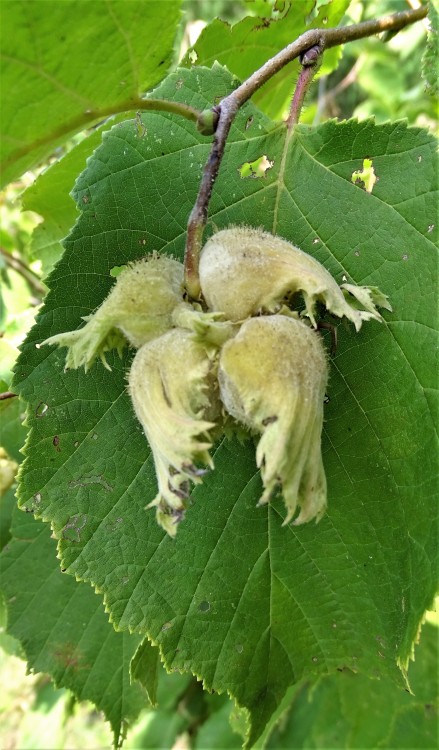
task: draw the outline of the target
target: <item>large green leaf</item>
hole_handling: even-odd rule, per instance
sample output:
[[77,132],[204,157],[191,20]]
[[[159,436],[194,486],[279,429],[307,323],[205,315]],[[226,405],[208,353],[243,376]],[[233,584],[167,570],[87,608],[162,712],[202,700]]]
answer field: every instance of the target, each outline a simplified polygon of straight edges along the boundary
[[131,685],[129,671],[130,661],[139,643],[139,636],[115,632],[104,611],[101,597],[96,595],[88,585],[76,583],[74,579],[61,572],[56,557],[56,545],[47,525],[16,509],[12,527],[13,538],[1,553],[1,584],[8,606],[8,632],[20,642],[32,671],[49,673],[57,687],[68,687],[79,700],[91,700],[104,713],[112,728],[117,746],[129,726],[148,703],[145,691],[137,684]]
[[427,42],[423,58],[422,74],[426,85],[426,91],[437,98],[439,94],[439,86],[437,73],[438,67],[438,56],[439,16],[439,4],[438,0],[430,0],[428,17],[430,26],[428,34]]
[[72,134],[114,113],[133,109],[143,92],[155,85],[166,73],[172,58],[175,32],[180,16],[180,0],[168,0],[164,3],[153,0],[111,0],[107,2],[85,3],[80,0],[29,2],[25,0],[3,0],[0,44],[2,65],[2,147],[1,152],[2,184],[6,184],[49,155]]
[[[267,61],[308,29],[337,26],[352,0],[325,0],[316,4],[315,0],[303,0],[299,2],[287,0],[281,16],[266,19],[249,16],[232,25],[219,19],[215,19],[204,29],[193,48],[186,54],[185,65],[210,66],[216,61],[224,65],[241,80],[247,78]],[[259,107],[272,118],[278,119],[284,116],[293,94],[294,82],[299,72],[299,62],[296,60],[281,71],[258,91],[253,98]],[[341,47],[335,47],[325,52],[319,75],[327,75],[335,69],[341,56]]]
[[[76,185],[76,201],[83,212],[65,244],[66,253],[49,280],[52,290],[38,322],[23,348],[14,385],[28,402],[31,431],[20,487],[21,504],[52,523],[65,569],[101,590],[116,626],[146,634],[159,645],[167,667],[192,671],[218,692],[227,689],[252,714],[251,742],[260,734],[288,686],[306,676],[345,668],[402,682],[396,663],[406,664],[425,608],[431,604],[435,583],[436,464],[434,414],[436,379],[432,365],[435,253],[434,139],[425,131],[397,123],[376,127],[373,122],[329,122],[316,129],[298,126],[288,135],[284,125],[273,125],[249,103],[237,117],[214,193],[208,230],[234,223],[260,225],[290,240],[319,259],[338,279],[377,285],[389,296],[394,309],[383,324],[369,323],[358,333],[341,325],[338,352],[332,360],[323,446],[329,489],[329,510],[318,526],[282,527],[283,505],[279,499],[266,508],[255,507],[261,491],[252,442],[221,441],[214,452],[215,469],[193,493],[193,504],[174,541],[165,535],[145,506],[157,493],[150,450],[135,419],[126,388],[126,369],[130,358],[109,357],[112,373],[97,365],[88,373],[63,370],[65,351],[36,346],[49,335],[74,328],[101,302],[111,285],[110,268],[154,250],[182,256],[185,226],[209,147],[191,124],[166,114],[148,114],[142,139],[132,120],[109,131]],[[178,71],[164,82],[159,93],[203,108],[231,87],[229,76],[217,66],[212,70]],[[371,193],[351,181],[353,172],[361,172],[365,157],[371,160],[377,181]],[[241,177],[241,166],[265,156],[272,165],[261,178]]]
[[43,220],[35,229],[32,234],[31,249],[33,256],[41,262],[44,277],[48,274],[63,252],[62,240],[66,237],[77,216],[77,207],[70,194],[73,188],[77,176],[85,167],[87,159],[102,140],[102,133],[109,129],[118,122],[129,117],[129,112],[112,118],[108,118],[102,126],[96,128],[76,145],[71,150],[42,173],[38,177],[34,183],[26,189],[22,195],[22,207],[25,211],[29,210],[38,213]]
[[323,750],[335,748],[405,748],[409,750],[425,748],[430,750],[436,746],[437,721],[438,628],[428,623],[423,627],[421,644],[416,648],[415,662],[410,665],[409,676],[414,695],[399,690],[387,680],[373,681],[361,675],[355,675],[346,671],[321,678],[317,685],[303,684],[297,692],[291,705],[270,736],[267,746],[270,750],[286,750],[303,748]]

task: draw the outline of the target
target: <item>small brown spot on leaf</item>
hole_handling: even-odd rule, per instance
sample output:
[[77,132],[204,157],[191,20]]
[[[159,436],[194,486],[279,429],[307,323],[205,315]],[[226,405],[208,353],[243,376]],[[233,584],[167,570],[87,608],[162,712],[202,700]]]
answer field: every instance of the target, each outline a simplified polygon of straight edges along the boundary
[[68,642],[58,645],[54,651],[54,656],[62,665],[65,669],[69,669],[75,672],[80,670],[89,669],[89,665],[85,663],[85,657],[77,645]]

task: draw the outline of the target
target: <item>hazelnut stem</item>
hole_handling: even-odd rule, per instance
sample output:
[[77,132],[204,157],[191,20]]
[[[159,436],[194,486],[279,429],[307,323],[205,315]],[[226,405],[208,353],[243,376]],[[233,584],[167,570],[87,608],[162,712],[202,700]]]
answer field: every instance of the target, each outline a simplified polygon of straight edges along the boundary
[[187,235],[184,264],[185,270],[185,286],[190,299],[198,300],[200,296],[199,265],[199,259],[202,246],[202,236],[207,219],[208,207],[214,183],[218,173],[231,125],[239,107],[238,103],[229,97],[216,109],[219,117],[210,154],[204,168],[197,199],[190,215],[187,227]]
[[[205,166],[197,198],[188,221],[185,255],[185,283],[189,298],[198,299],[200,294],[200,287],[198,275],[199,256],[202,244],[202,237],[208,214],[208,207],[214,183],[218,173],[225,148],[226,141],[233,121],[240,107],[247,102],[256,91],[287,64],[317,46],[322,50],[352,41],[371,36],[387,31],[397,32],[405,27],[426,17],[428,10],[427,4],[413,10],[408,10],[344,27],[312,29],[303,34],[270,59],[229,95],[224,98],[214,109],[218,117],[212,148]],[[304,82],[307,77],[304,72]]]
[[298,123],[305,98],[314,77],[321,63],[322,49],[320,45],[315,45],[300,56],[302,66],[291,103],[289,115],[286,121],[287,129],[290,130],[294,125]]

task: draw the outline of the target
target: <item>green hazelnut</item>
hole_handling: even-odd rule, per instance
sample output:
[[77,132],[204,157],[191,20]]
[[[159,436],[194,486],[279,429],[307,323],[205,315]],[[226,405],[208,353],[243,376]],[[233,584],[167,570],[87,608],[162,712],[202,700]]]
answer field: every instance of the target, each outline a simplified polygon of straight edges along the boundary
[[340,287],[324,267],[316,260],[290,243],[261,230],[244,227],[235,227],[215,233],[206,243],[200,256],[200,282],[203,295],[210,310],[222,312],[229,321],[240,321],[261,313],[278,313],[285,301],[289,302],[296,293],[302,293],[305,304],[305,314],[316,328],[316,302],[322,302],[329,312],[339,317],[346,317],[353,322],[357,331],[361,328],[362,322],[372,318],[381,321],[376,305],[391,309],[386,297],[375,288],[344,285]]
[[224,345],[220,355],[218,375],[221,399],[227,412],[248,429],[261,435],[256,452],[257,465],[260,469],[264,490],[259,504],[267,503],[277,486],[281,488],[287,511],[285,524],[294,517],[298,506],[302,509],[294,522],[297,526],[313,518],[320,519],[326,509],[326,482],[321,453],[321,436],[323,421],[323,404],[328,375],[326,355],[319,334],[301,321],[281,314],[248,319],[242,326],[238,334]]
[[220,413],[220,405],[216,383],[215,362],[190,332],[183,329],[175,328],[141,347],[134,358],[129,375],[129,391],[135,412],[142,426],[153,453],[159,492],[148,507],[157,506],[157,522],[172,536],[176,534],[177,526],[188,506],[191,483],[199,483],[205,471],[198,465],[214,467],[209,452],[212,442],[210,434]]
[[115,283],[108,296],[94,314],[84,318],[86,325],[80,329],[56,335],[47,339],[43,344],[56,344],[69,349],[66,358],[66,367],[74,369],[83,366],[88,370],[98,356],[109,370],[105,357],[105,352],[115,348],[120,352],[127,343],[136,348],[161,335],[173,326],[172,315],[175,308],[182,303],[183,265],[170,257],[154,255],[131,264],[120,272]]

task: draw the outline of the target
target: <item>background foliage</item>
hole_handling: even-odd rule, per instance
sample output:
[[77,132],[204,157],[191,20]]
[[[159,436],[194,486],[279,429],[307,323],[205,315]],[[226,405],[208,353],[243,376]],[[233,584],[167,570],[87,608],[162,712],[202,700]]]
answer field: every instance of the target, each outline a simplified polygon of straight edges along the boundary
[[[419,23],[388,41],[362,40],[330,55],[310,96],[301,124],[290,139],[276,119],[283,115],[292,84],[286,75],[265,87],[237,117],[212,201],[208,231],[232,223],[264,224],[314,255],[339,279],[378,284],[390,296],[395,312],[359,336],[344,328],[332,369],[325,416],[324,458],[330,489],[330,512],[317,528],[281,529],[282,502],[256,510],[259,488],[251,444],[222,443],[215,450],[216,471],[194,495],[194,504],[175,541],[165,538],[144,506],[154,494],[155,479],[147,445],[133,417],[124,383],[127,362],[113,360],[110,374],[97,365],[90,373],[63,372],[63,353],[34,346],[50,334],[74,328],[99,304],[112,284],[111,268],[154,249],[182,256],[186,220],[194,199],[210,142],[189,121],[164,113],[135,114],[141,95],[164,78],[154,95],[205,108],[237,84],[215,57],[237,77],[245,76],[283,45],[307,26],[343,23],[406,7],[404,3],[304,3],[296,14],[286,2],[233,4],[235,27],[211,19],[218,13],[231,19],[230,3],[186,4],[188,25],[179,27],[179,3],[107,3],[100,24],[92,24],[93,6],[70,1],[39,15],[38,4],[8,3],[2,76],[8,92],[3,116],[5,184],[34,169],[3,194],[1,390],[10,388],[12,362],[46,290],[44,278],[66,250],[47,282],[52,291],[23,347],[14,385],[24,399],[0,401],[5,458],[19,463],[26,428],[31,428],[19,495],[22,510],[14,509],[14,491],[8,488],[1,501],[2,581],[10,636],[2,636],[5,650],[25,656],[32,670],[49,674],[59,690],[37,683],[36,709],[50,716],[53,733],[44,746],[60,747],[67,741],[62,722],[74,711],[64,688],[103,711],[118,743],[143,709],[140,721],[128,736],[127,747],[171,747],[178,737],[191,747],[240,747],[246,731],[257,744],[272,747],[432,747],[435,727],[435,626],[426,628],[408,677],[415,696],[403,692],[404,677],[395,660],[405,667],[435,584],[435,528],[434,377],[431,365],[435,255],[434,140],[427,130],[404,125],[325,121],[331,116],[376,116],[377,122],[407,116],[411,125],[434,128],[435,100],[426,95],[419,73],[426,35]],[[371,157],[379,180],[370,195],[350,178]],[[217,691],[229,691],[250,713],[234,708],[227,695],[206,694],[191,672]],[[191,34],[199,17],[211,21],[190,51]],[[98,737],[95,718],[88,718],[84,737]],[[15,711],[8,705],[9,732],[17,732]],[[251,166],[263,157],[265,168],[255,177]],[[75,49],[81,64],[75,67],[65,49]],[[179,56],[184,67],[165,77]],[[17,89],[28,108],[16,109]],[[16,200],[26,184],[21,215]],[[67,31],[53,36],[51,23]],[[12,29],[19,41],[9,50]],[[169,674],[160,665],[158,645]],[[239,45],[240,56],[226,51]]]

